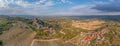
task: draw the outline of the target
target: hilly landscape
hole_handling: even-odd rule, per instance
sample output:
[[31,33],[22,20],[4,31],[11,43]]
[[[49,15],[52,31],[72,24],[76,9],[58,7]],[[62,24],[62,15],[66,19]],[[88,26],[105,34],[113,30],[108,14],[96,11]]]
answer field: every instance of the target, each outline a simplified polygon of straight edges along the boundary
[[0,46],[120,46],[120,0],[0,0]]
[[[110,18],[108,19],[103,16],[101,16],[105,18],[106,19],[101,18],[103,19],[97,17],[91,18],[85,17],[87,18],[79,18],[83,16],[80,16],[75,18],[74,16],[73,18],[71,17],[63,16],[59,17],[61,16],[51,17],[53,16],[47,17],[46,15],[46,18],[36,17],[32,18],[26,17],[18,17],[20,16],[16,17],[12,16],[13,17],[7,16],[0,16],[0,46],[120,46],[119,41],[120,43],[120,23],[119,18],[116,18],[116,21],[112,20],[111,19],[113,18]],[[115,18],[113,17],[114,20]]]

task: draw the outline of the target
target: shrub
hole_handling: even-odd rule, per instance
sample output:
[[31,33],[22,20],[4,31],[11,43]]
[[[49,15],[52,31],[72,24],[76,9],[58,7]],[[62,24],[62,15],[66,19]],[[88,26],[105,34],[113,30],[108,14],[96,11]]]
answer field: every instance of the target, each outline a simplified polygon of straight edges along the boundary
[[0,46],[3,46],[2,40],[0,40]]

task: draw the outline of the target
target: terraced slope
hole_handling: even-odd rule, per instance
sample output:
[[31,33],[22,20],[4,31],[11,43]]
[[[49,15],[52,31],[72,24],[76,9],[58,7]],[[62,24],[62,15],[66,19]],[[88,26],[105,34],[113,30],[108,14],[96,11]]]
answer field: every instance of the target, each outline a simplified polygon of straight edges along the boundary
[[31,43],[34,37],[34,36],[36,33],[31,30],[25,23],[21,22],[17,22],[16,24],[15,22],[13,28],[12,26],[10,30],[3,33],[0,37],[2,39],[3,43],[4,46],[30,46]]

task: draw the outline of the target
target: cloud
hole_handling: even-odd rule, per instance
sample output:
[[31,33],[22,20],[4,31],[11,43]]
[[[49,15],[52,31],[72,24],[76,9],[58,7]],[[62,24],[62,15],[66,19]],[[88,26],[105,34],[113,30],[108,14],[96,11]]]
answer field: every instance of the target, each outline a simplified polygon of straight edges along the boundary
[[[76,5],[78,6],[74,6],[68,9],[59,11],[60,12],[55,12],[55,14],[66,15],[85,15],[86,13],[86,15],[95,13],[102,12],[95,9],[90,9],[95,5]],[[53,12],[53,14],[54,14],[54,13]]]
[[17,15],[15,14],[19,15],[24,13],[26,12],[22,9],[10,8],[3,8],[1,9],[0,10],[0,14],[7,15]]
[[8,0],[0,0],[0,14],[4,14],[11,15],[12,14],[13,16],[13,14],[17,15],[18,13],[18,15],[22,14],[26,15],[30,14],[28,15],[36,15],[37,13],[37,15],[41,14],[45,14],[43,12],[47,13],[44,11],[47,11],[49,8],[50,7],[54,5],[55,5],[53,1],[49,0],[50,1],[46,0],[39,0],[35,2],[29,2],[29,0],[10,0],[12,1]]
[[8,2],[5,1],[7,0],[0,0],[0,7],[7,7],[8,3]]
[[110,1],[110,2],[100,4],[96,4],[96,6],[91,9],[95,9],[105,12],[120,12],[120,7],[119,3],[120,5],[120,0],[115,0],[117,1],[111,0]]
[[64,3],[68,2],[68,0],[60,0]]
[[[120,5],[120,0],[108,0],[108,2],[104,2],[100,0],[101,1],[96,1],[95,3],[87,4],[88,3],[84,4],[77,4],[76,6],[75,1],[74,4],[71,5],[72,2],[73,4],[73,2],[70,1],[72,0],[56,0],[58,1],[54,0],[31,0],[33,1],[27,0],[0,0],[0,14],[13,15],[114,15],[118,14],[116,15],[120,14],[120,7],[119,3]],[[65,5],[64,6],[64,7],[61,6]]]
[[115,1],[113,0],[108,0],[111,1]]
[[49,1],[47,2],[46,2],[44,6],[48,6],[46,7],[50,6],[53,6],[54,5],[53,1]]
[[61,0],[62,3],[67,3],[71,4],[73,3],[69,0]]
[[[80,5],[74,6],[68,9],[58,11],[58,12],[53,13],[54,16],[54,14],[57,15],[120,15],[120,12],[106,12],[96,9],[93,8],[97,6],[93,4],[87,4],[85,5]],[[106,9],[105,8],[105,10],[106,10]]]
[[43,3],[47,0],[41,0],[38,2]]
[[39,7],[50,6],[54,5],[54,2],[49,0],[38,0],[34,2],[31,1],[30,3],[30,0],[0,0],[0,7],[17,7],[28,8],[32,7],[33,8]]

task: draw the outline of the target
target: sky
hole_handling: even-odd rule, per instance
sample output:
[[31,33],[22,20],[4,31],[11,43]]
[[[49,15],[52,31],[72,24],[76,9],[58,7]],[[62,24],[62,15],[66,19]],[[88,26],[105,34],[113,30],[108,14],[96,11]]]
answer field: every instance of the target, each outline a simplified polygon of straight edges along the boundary
[[0,15],[35,15],[39,16],[50,15],[120,15],[120,0],[0,0]]

